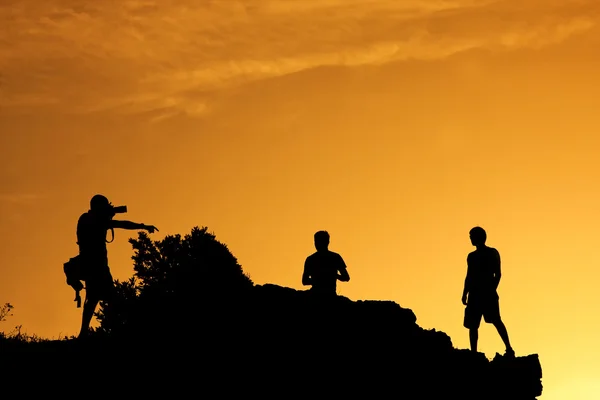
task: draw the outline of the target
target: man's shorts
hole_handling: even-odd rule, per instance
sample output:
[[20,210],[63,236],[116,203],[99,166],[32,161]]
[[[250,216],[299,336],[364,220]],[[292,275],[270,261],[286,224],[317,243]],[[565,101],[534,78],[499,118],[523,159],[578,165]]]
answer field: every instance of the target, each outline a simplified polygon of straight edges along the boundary
[[485,323],[494,323],[500,321],[501,317],[500,318],[499,301],[498,296],[494,296],[485,300],[469,300],[467,307],[466,305],[463,325],[465,328],[472,329],[478,329],[480,325],[481,319],[483,316]]
[[86,269],[85,278],[86,288],[86,298],[89,298],[101,300],[108,300],[114,293],[115,288],[114,285],[114,281],[108,265],[106,261],[98,260],[86,260],[82,267]]

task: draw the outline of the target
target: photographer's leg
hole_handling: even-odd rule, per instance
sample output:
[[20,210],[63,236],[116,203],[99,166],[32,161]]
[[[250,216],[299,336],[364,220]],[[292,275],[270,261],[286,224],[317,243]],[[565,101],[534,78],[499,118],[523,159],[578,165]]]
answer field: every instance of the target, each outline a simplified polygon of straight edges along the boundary
[[95,311],[99,301],[96,296],[91,296],[86,292],[86,296],[85,301],[83,306],[82,321],[81,329],[79,334],[79,338],[87,336],[89,332],[90,323]]

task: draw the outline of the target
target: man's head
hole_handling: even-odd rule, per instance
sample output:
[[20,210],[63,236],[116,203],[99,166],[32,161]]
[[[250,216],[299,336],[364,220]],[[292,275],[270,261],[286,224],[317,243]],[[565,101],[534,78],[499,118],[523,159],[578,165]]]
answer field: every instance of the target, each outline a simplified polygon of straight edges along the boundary
[[471,242],[474,246],[481,246],[485,244],[487,237],[486,231],[482,228],[478,226],[473,228],[472,228],[469,233]]
[[105,215],[111,215],[112,206],[108,199],[104,196],[99,194],[95,194],[92,198],[90,202],[90,210],[95,213]]
[[315,248],[319,251],[323,251],[328,249],[328,247],[330,239],[329,233],[326,231],[319,231],[315,233],[314,238]]

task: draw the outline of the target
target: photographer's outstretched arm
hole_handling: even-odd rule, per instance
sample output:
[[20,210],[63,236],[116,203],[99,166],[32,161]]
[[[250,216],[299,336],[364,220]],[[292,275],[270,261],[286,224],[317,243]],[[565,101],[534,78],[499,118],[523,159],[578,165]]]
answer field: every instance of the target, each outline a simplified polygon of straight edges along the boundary
[[151,233],[159,230],[155,226],[151,225],[146,225],[142,223],[137,223],[129,221],[123,220],[111,220],[109,224],[109,228],[116,228],[132,230],[137,230],[141,229],[149,231]]

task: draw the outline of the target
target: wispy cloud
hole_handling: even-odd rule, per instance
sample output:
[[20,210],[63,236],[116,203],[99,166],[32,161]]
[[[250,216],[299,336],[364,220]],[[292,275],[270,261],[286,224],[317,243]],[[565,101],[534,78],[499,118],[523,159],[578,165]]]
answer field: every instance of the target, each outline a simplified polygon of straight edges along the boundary
[[39,200],[43,198],[43,196],[38,194],[28,193],[0,193],[0,203],[11,204],[32,204]]
[[9,110],[18,107],[49,107],[77,112],[105,111],[141,113],[159,109],[156,120],[178,113],[202,115],[210,111],[211,96],[218,90],[256,80],[280,76],[319,66],[376,64],[407,59],[439,59],[470,48],[496,48],[503,49],[538,48],[558,43],[595,25],[599,15],[594,0],[569,2],[554,0],[524,1],[428,0],[296,0],[292,1],[244,0],[194,2],[190,0],[137,1],[133,0],[111,3],[92,1],[58,0],[38,1],[32,0],[6,1],[0,12],[0,24],[4,39],[0,39],[0,109]]

